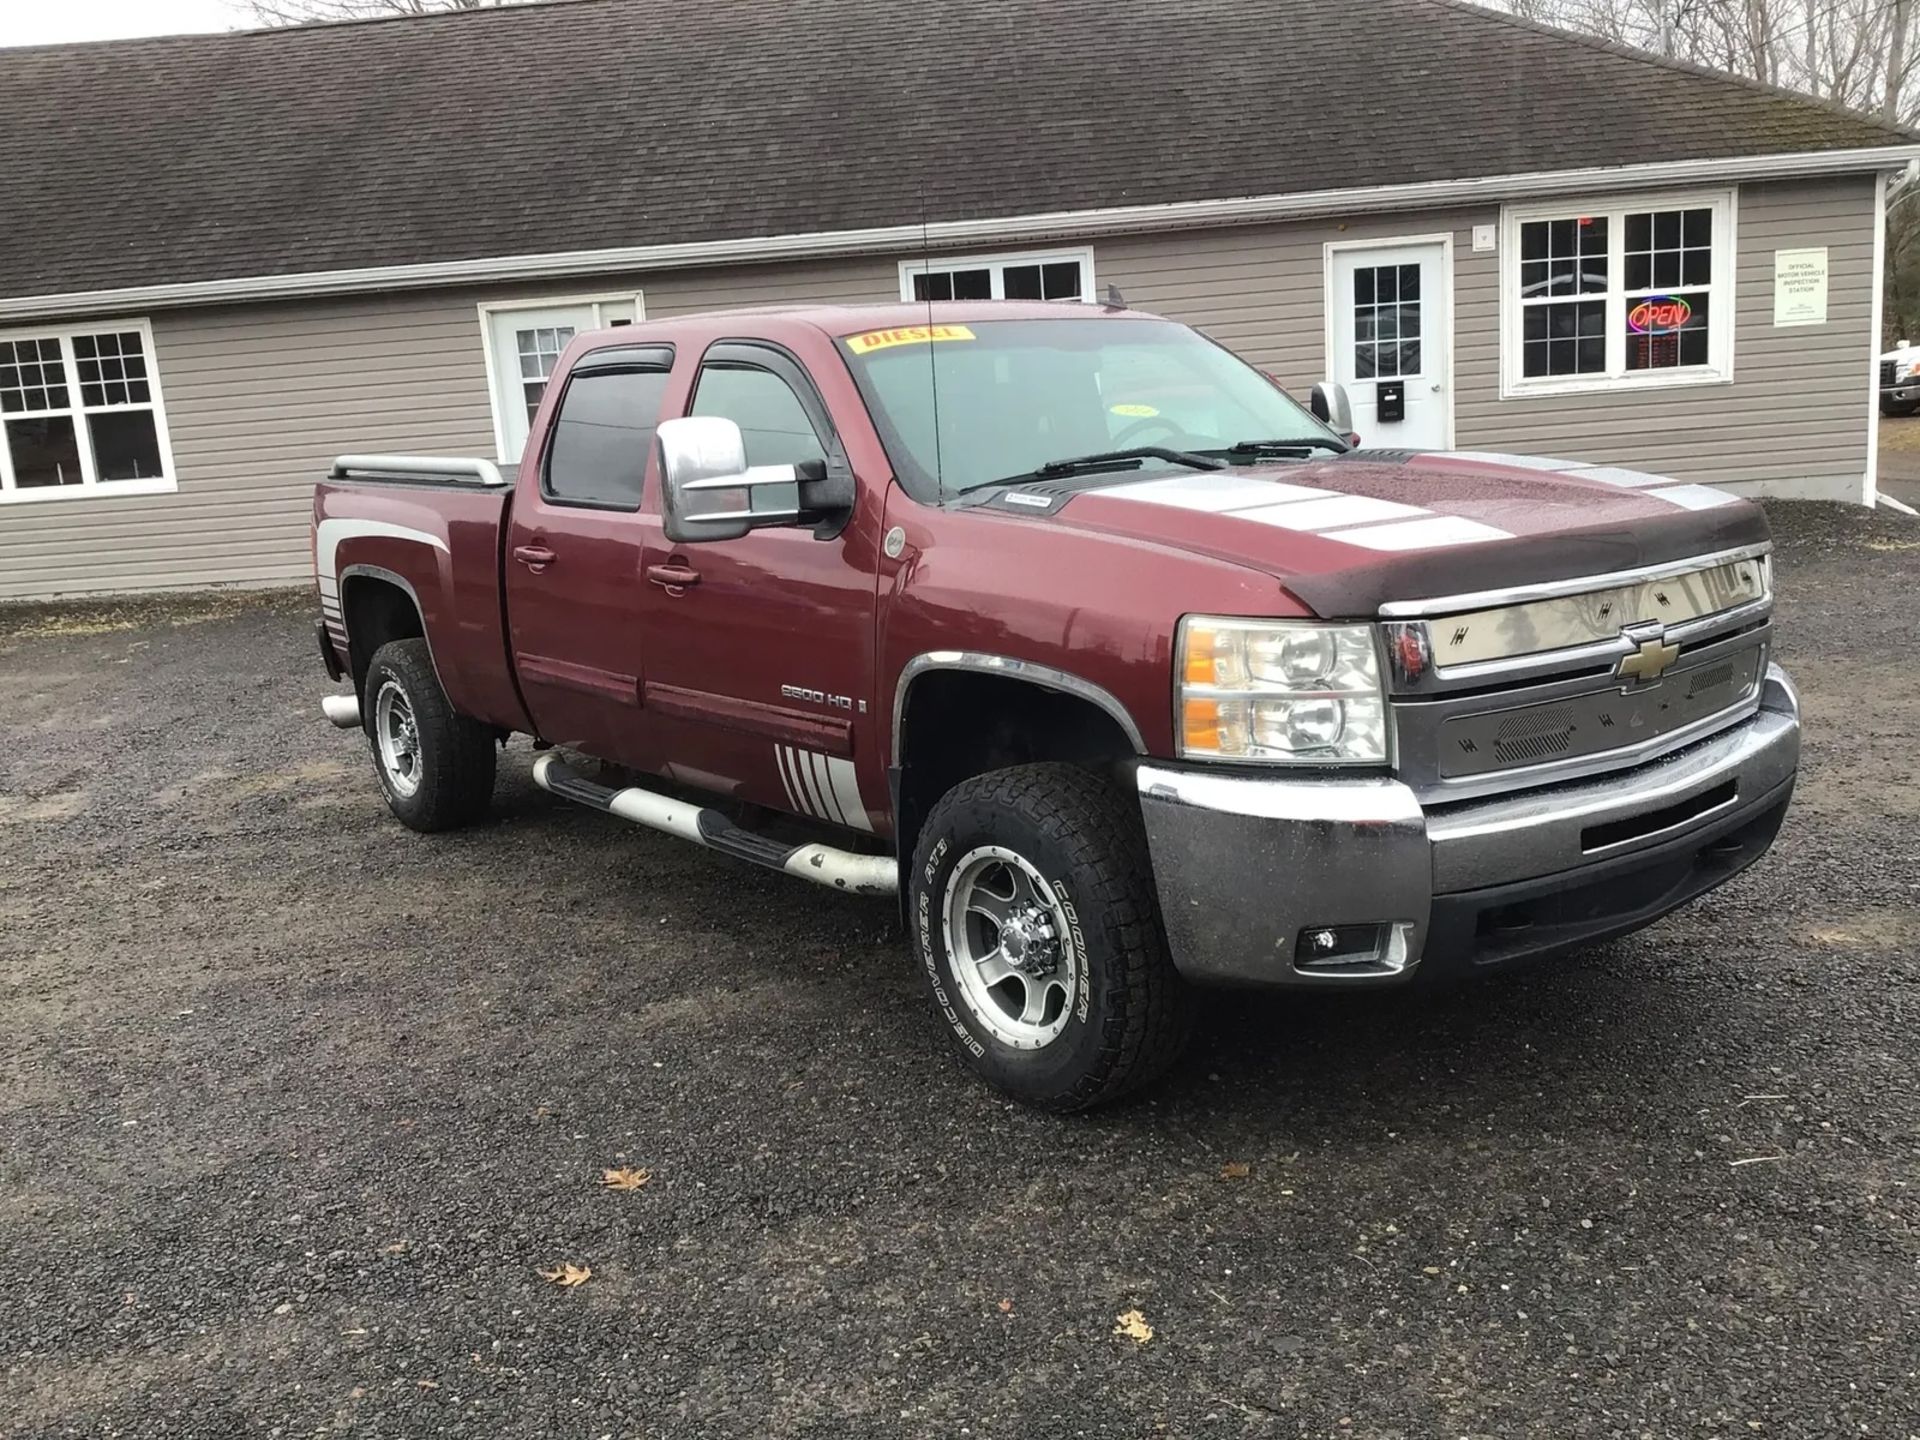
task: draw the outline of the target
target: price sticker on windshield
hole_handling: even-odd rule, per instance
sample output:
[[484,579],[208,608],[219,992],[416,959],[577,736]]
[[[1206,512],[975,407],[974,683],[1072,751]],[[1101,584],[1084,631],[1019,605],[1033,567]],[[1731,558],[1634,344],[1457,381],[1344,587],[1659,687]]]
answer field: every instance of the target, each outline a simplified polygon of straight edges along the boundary
[[911,344],[951,341],[970,341],[977,337],[968,326],[956,324],[939,324],[901,327],[867,332],[846,337],[844,342],[854,355],[863,355],[882,349]]

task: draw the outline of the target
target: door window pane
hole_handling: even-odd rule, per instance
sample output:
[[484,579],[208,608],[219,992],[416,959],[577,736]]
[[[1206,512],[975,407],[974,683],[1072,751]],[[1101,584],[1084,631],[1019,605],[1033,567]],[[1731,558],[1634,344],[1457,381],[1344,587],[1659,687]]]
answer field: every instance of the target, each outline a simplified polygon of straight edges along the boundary
[[691,414],[729,418],[742,428],[748,465],[783,465],[825,459],[825,448],[795,393],[783,379],[767,370],[737,365],[708,365],[701,373]]
[[81,484],[84,480],[72,416],[61,415],[9,420],[5,428],[14,470],[14,483],[19,489]]
[[556,418],[547,463],[547,492],[552,499],[638,507],[668,378],[665,369],[579,373],[569,381]]
[[86,418],[98,479],[104,481],[160,478],[163,474],[159,441],[152,410],[130,409],[91,414]]
[[1353,275],[1355,355],[1354,370],[1357,379],[1389,379],[1419,374],[1421,361],[1419,338],[1422,332],[1420,267],[1419,263],[1355,268]]

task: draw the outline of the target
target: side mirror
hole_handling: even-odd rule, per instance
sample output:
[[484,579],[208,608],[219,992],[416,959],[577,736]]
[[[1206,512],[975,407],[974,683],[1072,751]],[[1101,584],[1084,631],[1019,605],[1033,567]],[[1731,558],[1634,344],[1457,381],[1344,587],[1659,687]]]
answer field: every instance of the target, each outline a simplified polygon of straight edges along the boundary
[[1343,386],[1331,380],[1316,383],[1311,391],[1309,405],[1312,414],[1336,432],[1345,435],[1353,431],[1351,402]]
[[755,528],[818,522],[817,535],[838,534],[842,526],[829,521],[850,513],[855,495],[851,473],[818,460],[791,465],[749,467],[746,460],[743,434],[734,420],[706,415],[663,420],[656,431],[662,483],[664,532],[671,543],[698,543],[736,539]]

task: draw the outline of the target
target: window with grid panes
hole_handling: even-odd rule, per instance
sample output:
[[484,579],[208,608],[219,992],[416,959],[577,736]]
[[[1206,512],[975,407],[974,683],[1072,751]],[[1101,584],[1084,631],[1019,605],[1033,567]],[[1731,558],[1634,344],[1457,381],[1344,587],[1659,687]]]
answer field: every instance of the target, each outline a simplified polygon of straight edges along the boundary
[[1507,372],[1511,388],[1553,388],[1566,385],[1657,382],[1666,373],[1677,379],[1717,378],[1728,370],[1731,337],[1715,299],[1730,282],[1730,202],[1716,197],[1691,203],[1636,205],[1572,214],[1521,213],[1515,226],[1518,254],[1503,267],[1510,295],[1519,310],[1517,332],[1510,330]]
[[0,500],[171,487],[170,460],[147,327],[137,323],[106,327],[44,328],[0,335]]
[[1083,300],[1091,298],[1091,255],[1038,254],[978,260],[911,264],[903,268],[902,300],[914,301],[981,300]]

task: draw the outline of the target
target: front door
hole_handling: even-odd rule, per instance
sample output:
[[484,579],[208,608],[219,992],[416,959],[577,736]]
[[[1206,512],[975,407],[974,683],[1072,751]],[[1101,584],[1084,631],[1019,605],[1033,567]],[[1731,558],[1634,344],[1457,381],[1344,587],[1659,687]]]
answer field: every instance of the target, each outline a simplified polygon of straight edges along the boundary
[[1330,255],[1331,353],[1327,372],[1348,389],[1361,442],[1370,447],[1439,450],[1451,447],[1451,377],[1448,370],[1452,316],[1447,251],[1442,241],[1334,249]]
[[[817,539],[810,525],[756,529],[735,540],[683,545],[666,541],[662,529],[650,530],[645,596],[648,649],[643,698],[650,736],[657,736],[674,778],[699,788],[867,831],[884,812],[887,783],[877,740],[891,710],[873,692],[873,651],[879,518],[863,485],[864,506],[841,533]],[[741,427],[750,466],[771,466],[823,460],[846,463],[827,410],[804,366],[784,349],[724,340],[705,353],[688,413],[729,418]],[[663,583],[665,575],[685,575],[686,583]]]

